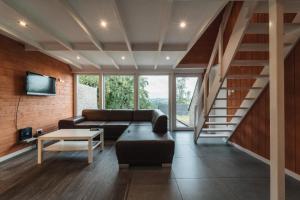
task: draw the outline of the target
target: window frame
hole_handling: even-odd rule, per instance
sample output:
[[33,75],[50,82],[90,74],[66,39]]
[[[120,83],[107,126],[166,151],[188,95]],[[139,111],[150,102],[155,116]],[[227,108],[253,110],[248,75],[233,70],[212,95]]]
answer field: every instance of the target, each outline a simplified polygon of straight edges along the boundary
[[[197,71],[193,72],[177,71],[172,70],[160,71],[154,71],[144,70],[125,72],[124,71],[109,70],[105,72],[80,73],[74,73],[74,102],[73,106],[74,111],[74,115],[77,114],[77,75],[99,75],[99,105],[101,105],[101,109],[105,109],[105,92],[104,77],[107,75],[129,75],[134,76],[134,110],[138,110],[138,92],[139,76],[163,75],[167,75],[169,80],[169,93],[168,97],[169,101],[169,118],[170,124],[169,122],[169,127],[170,131],[177,130],[175,122],[174,124],[174,118],[176,121],[175,105],[176,107],[176,90],[175,86],[176,76],[197,76],[202,82],[202,72]],[[193,129],[188,129],[191,130]]]

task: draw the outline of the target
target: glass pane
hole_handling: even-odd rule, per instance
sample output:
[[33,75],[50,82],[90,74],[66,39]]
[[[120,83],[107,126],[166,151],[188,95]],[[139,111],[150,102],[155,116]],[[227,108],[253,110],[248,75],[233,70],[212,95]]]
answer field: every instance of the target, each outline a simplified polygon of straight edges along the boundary
[[104,76],[105,92],[104,96],[105,100],[105,108],[108,109],[133,109],[134,107],[134,78],[133,76],[121,75],[111,75],[107,76]]
[[150,75],[146,76],[140,76],[139,79],[139,109],[159,109],[167,115],[168,115],[169,103],[168,105],[169,87],[169,83],[168,76],[166,75],[158,75],[160,76],[153,75]]
[[189,111],[189,106],[191,102],[193,94],[198,78],[196,77],[176,77],[176,127],[193,127],[193,115],[194,113]]
[[99,107],[99,88],[98,90],[99,84],[99,76],[97,75],[77,75],[77,115],[81,115],[83,109],[98,109]]

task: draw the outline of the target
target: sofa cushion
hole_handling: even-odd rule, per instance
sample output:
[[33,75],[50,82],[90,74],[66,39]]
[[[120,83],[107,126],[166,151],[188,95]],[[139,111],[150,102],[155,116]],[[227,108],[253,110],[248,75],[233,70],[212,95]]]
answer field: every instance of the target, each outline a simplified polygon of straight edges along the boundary
[[151,126],[130,126],[119,138],[116,143],[116,152],[119,164],[153,164],[172,163],[174,152],[175,143],[172,137],[169,132],[162,134],[158,134],[151,131]]
[[110,110],[107,114],[107,121],[132,121],[133,117],[133,111],[131,110]]
[[166,133],[168,130],[168,119],[167,115],[166,115],[161,111],[157,109],[153,111],[153,115],[152,122],[153,131],[156,133]]
[[124,133],[125,134],[133,132],[138,133],[150,133],[154,132],[152,130],[152,126],[147,126],[133,125],[131,124],[126,130]]
[[107,139],[114,140],[118,139],[123,132],[127,129],[130,123],[130,121],[106,121],[104,125],[104,138]]
[[82,122],[78,123],[74,126],[76,127],[81,128],[91,128],[104,127],[102,126],[106,123],[103,121],[84,121]]
[[69,129],[74,128],[76,123],[79,123],[84,121],[85,119],[85,117],[81,116],[77,116],[73,117],[65,119],[59,121],[58,124],[59,129]]
[[87,119],[85,120],[92,121],[108,121],[108,117],[111,115],[109,115],[110,111],[108,110],[89,109],[84,109],[82,112],[82,116],[83,116]]
[[151,121],[152,119],[153,110],[137,110],[133,111],[133,121]]
[[161,142],[162,141],[173,140],[172,136],[168,133],[164,134],[158,134],[152,131],[152,130],[150,126],[131,126],[126,129],[126,130],[120,137],[117,142],[124,141],[157,141]]

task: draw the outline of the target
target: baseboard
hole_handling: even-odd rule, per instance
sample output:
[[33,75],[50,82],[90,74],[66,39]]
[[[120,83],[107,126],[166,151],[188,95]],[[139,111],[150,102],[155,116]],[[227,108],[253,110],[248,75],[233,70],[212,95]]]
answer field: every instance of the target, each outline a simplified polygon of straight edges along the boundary
[[31,150],[35,148],[35,145],[32,145],[17,151],[4,156],[0,157],[0,163],[15,157]]
[[[270,161],[267,159],[247,149],[239,145],[232,142],[227,142],[230,144],[234,147],[240,150],[257,159],[269,165],[270,165]],[[285,169],[285,174],[286,174],[291,177],[299,181],[300,181],[300,175],[288,169]]]

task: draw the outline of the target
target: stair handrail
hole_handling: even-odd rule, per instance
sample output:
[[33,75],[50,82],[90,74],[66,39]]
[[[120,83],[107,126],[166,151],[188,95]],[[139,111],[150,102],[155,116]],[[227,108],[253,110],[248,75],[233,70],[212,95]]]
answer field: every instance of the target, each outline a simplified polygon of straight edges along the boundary
[[[219,57],[219,63],[221,62],[223,47],[223,41],[220,41],[222,36],[223,36],[224,28],[226,25],[232,8],[233,4],[232,2],[229,2],[223,14],[223,16],[215,43],[214,44],[213,51],[212,51],[210,59],[204,76],[205,77],[206,75],[206,80],[208,80],[208,77],[210,73],[212,67],[214,63],[213,63],[218,49],[219,51],[218,53]],[[199,97],[199,93],[201,89],[199,91],[199,84],[204,82],[204,78],[203,79],[201,83],[199,79],[198,78],[193,94],[192,99],[189,106],[188,110],[190,111],[193,106],[192,105],[196,106],[197,98]],[[220,67],[220,72],[221,74],[222,70]],[[203,84],[201,84],[201,87],[203,87]]]
[[[235,54],[243,36],[246,28],[249,22],[255,7],[256,7],[257,3],[256,1],[250,2],[248,1],[243,3],[243,5],[240,11],[238,19],[234,26],[233,31],[223,54],[223,41],[224,27],[226,26],[231,10],[231,6],[227,7],[224,13],[222,21],[220,25],[218,35],[216,40],[214,46],[209,62],[206,72],[203,78],[203,83],[201,86],[201,90],[203,87],[203,112],[204,120],[200,118],[202,113],[198,113],[198,121],[195,127],[195,133],[194,142],[197,143],[200,132],[204,125],[207,117],[213,105],[215,99],[218,93],[219,89],[222,85],[224,81],[231,62]],[[218,50],[219,54],[219,71],[212,82],[212,90],[210,90],[209,82],[209,75],[212,67],[215,61],[215,57]],[[243,20],[239,20],[240,17]]]
[[192,98],[189,105],[188,110],[189,111],[191,111],[192,106],[195,105],[196,105],[198,96],[199,96],[199,86],[200,82],[199,84],[200,81],[198,77],[193,93]]

